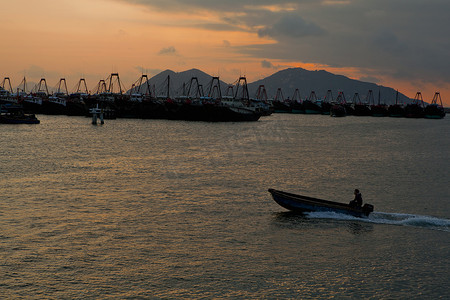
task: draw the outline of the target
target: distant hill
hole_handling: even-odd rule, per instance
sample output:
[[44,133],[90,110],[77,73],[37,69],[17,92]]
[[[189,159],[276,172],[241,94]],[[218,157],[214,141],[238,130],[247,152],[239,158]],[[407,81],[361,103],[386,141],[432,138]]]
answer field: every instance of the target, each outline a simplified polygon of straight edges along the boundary
[[[319,98],[323,98],[328,90],[331,90],[335,99],[340,91],[344,92],[347,101],[351,102],[355,93],[359,94],[361,101],[365,101],[369,90],[373,91],[375,103],[377,102],[379,91],[381,96],[381,102],[387,104],[391,104],[395,102],[396,92],[393,88],[381,86],[372,83],[355,80],[341,75],[336,75],[323,70],[317,71],[310,71],[300,68],[288,68],[277,72],[263,79],[248,84],[250,97],[256,97],[257,90],[260,85],[264,85],[268,95],[269,99],[273,99],[279,87],[281,89],[285,98],[291,98],[294,93],[295,89],[299,89],[302,99],[308,98],[312,90]],[[192,78],[196,77],[205,94],[207,94],[211,84],[212,76],[198,69],[192,69],[181,72],[175,72],[170,70],[166,70],[149,79],[149,84],[155,87],[157,95],[167,95],[167,79],[170,75],[170,96],[183,95],[183,83],[186,90]],[[412,100],[399,92],[399,103],[408,103]],[[225,94],[228,85],[221,81],[221,86],[222,94]],[[196,92],[191,89],[191,94]]]
[[[191,69],[186,71],[180,72],[175,72],[171,70],[166,70],[156,75],[149,79],[149,84],[155,87],[157,96],[166,95],[169,88],[169,94],[171,97],[176,96],[183,95],[183,87],[186,94],[192,82],[190,94],[196,94],[198,83],[202,86],[204,96],[209,92],[210,87],[212,83],[212,76],[200,70],[196,69]],[[221,81],[221,89],[222,93],[226,92],[227,84]],[[170,75],[170,83],[168,88],[168,78]],[[198,81],[192,81],[195,76]]]
[[[324,98],[328,90],[332,92],[335,99],[340,91],[344,92],[347,101],[351,102],[355,93],[358,93],[364,103],[369,90],[373,91],[375,101],[377,102],[379,91],[381,96],[381,102],[387,104],[395,103],[396,92],[393,88],[381,86],[372,83],[355,80],[341,75],[336,75],[323,70],[317,71],[310,71],[300,68],[290,68],[274,73],[273,75],[249,84],[249,88],[250,94],[255,93],[260,85],[264,85],[267,91],[269,99],[275,97],[278,88],[282,88],[281,89],[285,98],[293,96],[295,89],[299,89],[302,99],[309,97],[311,91],[315,91],[316,95],[320,98]],[[411,99],[404,95],[399,93],[399,103],[409,103]]]

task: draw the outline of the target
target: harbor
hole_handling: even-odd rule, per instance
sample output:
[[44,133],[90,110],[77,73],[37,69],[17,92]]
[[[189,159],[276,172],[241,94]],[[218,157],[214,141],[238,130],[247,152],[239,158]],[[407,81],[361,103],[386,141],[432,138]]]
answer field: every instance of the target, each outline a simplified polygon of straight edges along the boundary
[[0,55],[0,192],[0,294],[3,299],[204,299],[450,299],[450,192],[449,187],[450,147],[450,57],[448,32],[450,1],[359,1],[337,0],[307,1],[227,1],[46,0],[42,1],[2,1],[2,25]]
[[315,91],[311,91],[309,97],[301,98],[298,88],[294,91],[293,96],[285,98],[282,89],[278,88],[274,97],[269,99],[265,85],[260,85],[254,95],[250,94],[246,78],[242,76],[232,84],[225,84],[217,77],[212,76],[208,82],[201,83],[197,77],[193,77],[174,89],[169,75],[161,86],[150,85],[148,75],[142,75],[127,90],[121,81],[118,73],[111,73],[107,78],[99,82],[91,92],[84,78],[79,80],[72,92],[68,92],[66,78],[61,78],[53,89],[49,89],[45,77],[28,92],[25,76],[14,92],[9,76],[5,77],[0,86],[0,104],[21,105],[25,113],[32,114],[83,116],[100,118],[100,114],[94,110],[102,111],[102,120],[120,118],[159,119],[216,122],[239,122],[257,121],[261,118],[276,113],[331,115],[333,117],[358,116],[440,119],[446,115],[440,93],[436,92],[432,99],[425,103],[421,91],[408,103],[400,102],[397,96],[389,101],[383,100],[379,90],[377,100],[373,90],[368,90],[366,95],[362,96],[356,91],[349,99],[343,91],[338,91],[335,98],[332,90],[328,90],[323,97],[319,98]]

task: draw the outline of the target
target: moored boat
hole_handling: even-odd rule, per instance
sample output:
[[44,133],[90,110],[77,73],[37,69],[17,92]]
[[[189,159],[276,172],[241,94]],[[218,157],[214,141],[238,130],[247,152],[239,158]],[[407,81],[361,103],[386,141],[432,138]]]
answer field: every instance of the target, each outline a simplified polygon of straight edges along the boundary
[[285,100],[282,92],[281,88],[278,88],[277,91],[276,95],[272,102],[272,103],[274,110],[275,113],[292,113],[292,108],[289,100]]
[[320,104],[320,102],[317,98],[315,91],[311,91],[309,98],[303,102],[304,110],[306,114],[321,114],[322,112],[322,108]]
[[20,105],[9,104],[0,105],[0,123],[3,124],[39,124],[40,122],[34,114],[25,114],[22,106]]
[[334,101],[333,98],[332,91],[330,90],[328,90],[325,97],[321,103],[322,114],[325,115],[330,115],[331,111],[332,105],[331,103]]
[[[353,98],[354,108],[354,115],[357,116],[369,116],[371,115],[371,111],[368,103],[363,103],[360,98],[359,93],[355,93]],[[370,96],[370,92],[369,90],[369,94]]]
[[305,113],[305,109],[304,102],[301,98],[299,89],[296,89],[291,100],[290,107],[291,105],[291,112],[295,114],[301,114]]
[[347,109],[348,107],[343,92],[339,92],[338,96],[335,101],[330,110],[330,116],[335,117],[344,117],[348,114]]
[[398,98],[399,94],[397,89],[396,95],[396,99],[395,104],[390,105],[388,108],[389,116],[392,117],[404,117],[405,113],[404,106],[398,103]]
[[408,118],[423,118],[424,116],[424,107],[423,100],[421,92],[417,92],[415,98],[412,103],[408,104],[405,108],[405,117]]
[[436,92],[431,103],[425,107],[424,112],[424,117],[428,119],[441,119],[445,117],[446,113],[442,103],[441,97],[439,92]]
[[[378,102],[376,105],[374,102],[370,109],[372,113],[372,116],[377,117],[385,117],[389,115],[388,107],[386,104],[382,103],[381,102],[381,93],[379,89],[378,98]],[[371,92],[370,90],[369,92]],[[372,98],[373,100],[373,97]]]
[[309,212],[333,212],[350,215],[358,217],[367,217],[374,209],[373,205],[367,203],[360,207],[352,206],[348,204],[337,202],[320,199],[296,194],[281,191],[274,189],[268,189],[276,203],[289,210],[300,213]]

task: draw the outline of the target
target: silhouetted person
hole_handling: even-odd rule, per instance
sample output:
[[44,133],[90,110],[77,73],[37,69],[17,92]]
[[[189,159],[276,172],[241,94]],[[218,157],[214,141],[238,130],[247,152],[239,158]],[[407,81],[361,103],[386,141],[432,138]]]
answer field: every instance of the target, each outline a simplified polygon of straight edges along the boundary
[[353,207],[361,207],[362,205],[362,196],[359,190],[360,189],[355,189],[354,194],[355,195],[354,200],[350,201],[349,205]]

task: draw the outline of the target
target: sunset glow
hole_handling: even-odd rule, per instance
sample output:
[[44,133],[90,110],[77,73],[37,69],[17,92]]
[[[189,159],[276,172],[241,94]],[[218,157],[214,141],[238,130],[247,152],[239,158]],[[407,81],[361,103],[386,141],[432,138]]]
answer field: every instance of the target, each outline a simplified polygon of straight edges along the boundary
[[[246,75],[250,83],[289,67],[300,67],[310,70],[322,69],[356,79],[373,82],[396,89],[410,97],[420,90],[428,101],[439,90],[446,105],[450,105],[450,80],[448,76],[448,54],[443,50],[449,42],[445,40],[435,40],[427,32],[435,27],[424,27],[421,32],[395,22],[391,24],[379,22],[389,18],[390,8],[383,9],[368,1],[367,7],[353,1],[323,1],[316,4],[282,1],[276,5],[268,1],[261,1],[256,7],[252,1],[232,2],[227,5],[217,1],[158,1],[93,0],[31,1],[0,1],[2,9],[0,59],[0,77],[10,77],[15,88],[24,76],[31,82],[38,82],[41,77],[46,77],[49,86],[54,86],[63,76],[71,89],[81,77],[85,77],[90,89],[112,72],[118,72],[127,88],[144,72],[151,76],[168,69],[178,72],[196,68],[213,75],[219,75],[225,82],[233,82],[241,75]],[[412,44],[408,32],[431,38],[418,44]],[[372,33],[366,33],[369,23],[376,24],[372,40],[363,40]],[[363,12],[365,16],[355,16],[352,12]],[[423,16],[425,23],[428,16],[425,11]],[[405,11],[404,19],[409,17]]]

